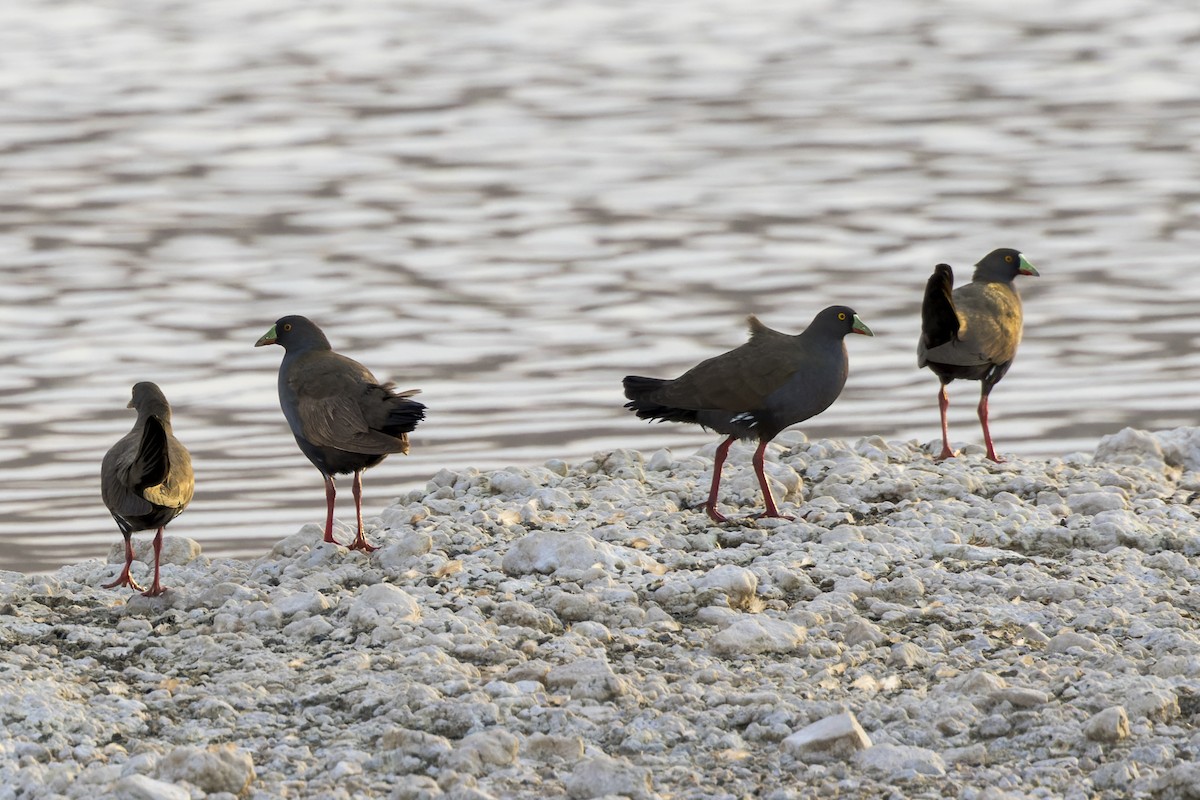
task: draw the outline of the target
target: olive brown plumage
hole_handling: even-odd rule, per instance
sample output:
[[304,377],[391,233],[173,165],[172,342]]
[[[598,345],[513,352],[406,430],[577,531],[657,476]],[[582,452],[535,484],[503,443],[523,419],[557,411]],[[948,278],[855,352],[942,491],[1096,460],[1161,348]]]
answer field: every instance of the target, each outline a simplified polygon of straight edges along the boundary
[[922,308],[922,331],[918,346],[918,366],[930,368],[940,379],[939,404],[943,447],[938,460],[954,457],[948,434],[947,412],[949,404],[946,385],[955,379],[981,380],[981,394],[977,412],[981,425],[989,459],[998,462],[988,424],[988,398],[993,387],[1004,377],[1014,360],[1022,335],[1023,320],[1021,299],[1013,282],[1017,275],[1039,276],[1038,271],[1016,250],[1004,248],[993,251],[978,262],[971,282],[955,290],[951,266],[939,263],[927,283]]
[[130,575],[133,553],[131,534],[136,531],[157,529],[153,544],[155,561],[152,585],[142,593],[150,597],[161,595],[165,590],[160,581],[160,561],[164,526],[185,510],[193,495],[194,481],[189,452],[172,434],[170,406],[158,386],[148,381],[134,384],[131,400],[127,407],[137,409],[138,416],[133,428],[105,454],[101,468],[101,487],[103,500],[121,530],[125,543],[125,564],[117,580],[103,586],[109,588],[125,585],[137,590],[143,590]]
[[335,542],[332,531],[336,491],[333,476],[353,472],[353,492],[356,509],[357,534],[349,549],[375,550],[364,538],[361,507],[362,471],[381,462],[388,454],[409,452],[408,434],[424,417],[425,405],[410,399],[418,390],[395,392],[392,383],[380,383],[365,366],[333,351],[321,328],[303,316],[285,316],[278,321],[254,346],[280,344],[285,350],[278,375],[279,404],[301,450],[325,478],[327,509],[324,541]]
[[711,489],[705,508],[712,520],[723,523],[726,519],[716,508],[722,465],[735,439],[757,439],[759,443],[752,462],[763,493],[767,517],[780,517],[766,479],[763,465],[765,446],[784,429],[821,413],[839,397],[849,374],[844,337],[851,333],[874,335],[850,307],[833,305],[817,314],[807,329],[795,336],[770,329],[753,316],[749,317],[750,340],[736,349],[704,361],[673,381],[629,375],[623,382],[627,405],[641,419],[694,423],[727,436],[716,451]]

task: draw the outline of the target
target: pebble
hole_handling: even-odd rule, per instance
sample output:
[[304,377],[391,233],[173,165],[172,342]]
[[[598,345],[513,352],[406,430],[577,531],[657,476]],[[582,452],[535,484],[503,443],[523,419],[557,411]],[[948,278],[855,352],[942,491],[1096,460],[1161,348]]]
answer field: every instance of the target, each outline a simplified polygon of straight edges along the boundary
[[820,762],[830,760],[845,760],[856,752],[872,747],[871,739],[852,713],[844,712],[815,722],[789,735],[783,742],[784,750],[799,760]]
[[[99,587],[113,567],[95,560],[34,577],[0,572],[0,664],[6,675],[0,784],[21,795],[177,797],[178,790],[259,800],[281,796],[506,797],[523,795],[707,799],[718,786],[735,796],[794,796],[798,780],[816,797],[834,793],[876,796],[952,774],[957,785],[1012,793],[1032,784],[1066,797],[1083,775],[1101,791],[1185,797],[1200,632],[1183,613],[1200,583],[1194,562],[1195,516],[1173,500],[1178,466],[1157,473],[1139,464],[1016,460],[995,467],[976,455],[937,464],[918,446],[813,439],[775,453],[833,513],[845,501],[870,511],[871,524],[778,522],[721,545],[701,511],[666,509],[664,491],[703,495],[712,463],[691,455],[654,460],[624,450],[560,469],[448,470],[389,508],[370,557],[322,543],[319,526],[307,526],[255,560],[194,558],[175,565],[166,603]],[[1155,537],[1079,539],[1045,557],[1046,531],[1088,532],[1090,520],[1127,527],[1126,513]],[[1059,516],[1058,504],[1028,499],[1106,493],[1119,488],[1131,507]],[[567,503],[567,520],[539,530],[525,527],[530,502],[543,514]],[[1163,455],[1173,463],[1200,462],[1183,444],[1200,438],[1173,436]],[[921,495],[926,480],[959,489]],[[818,492],[832,479],[843,502]],[[908,500],[887,493],[900,484],[913,487]],[[744,503],[760,503],[750,480]],[[816,455],[837,469],[813,468]],[[1133,748],[1111,759],[1112,745]]]

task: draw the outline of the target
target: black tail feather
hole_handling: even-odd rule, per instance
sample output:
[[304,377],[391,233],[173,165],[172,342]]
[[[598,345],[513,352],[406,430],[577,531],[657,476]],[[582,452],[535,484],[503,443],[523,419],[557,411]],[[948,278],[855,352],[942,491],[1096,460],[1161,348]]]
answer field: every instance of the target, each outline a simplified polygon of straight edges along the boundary
[[637,418],[651,420],[694,423],[698,422],[696,410],[666,406],[649,399],[648,395],[651,395],[668,381],[661,379],[638,376],[628,376],[623,379],[624,394],[630,400],[624,407],[635,412]]
[[397,396],[392,399],[387,418],[381,430],[389,435],[398,437],[402,434],[413,431],[419,422],[425,418],[426,406],[420,402]]
[[922,342],[927,350],[957,339],[960,323],[952,298],[953,284],[953,273],[951,267],[945,264],[938,264],[933,274],[928,280],[922,306]]
[[130,471],[135,491],[140,494],[146,489],[162,484],[167,478],[170,468],[167,433],[161,420],[155,416],[149,416],[146,420],[135,460]]

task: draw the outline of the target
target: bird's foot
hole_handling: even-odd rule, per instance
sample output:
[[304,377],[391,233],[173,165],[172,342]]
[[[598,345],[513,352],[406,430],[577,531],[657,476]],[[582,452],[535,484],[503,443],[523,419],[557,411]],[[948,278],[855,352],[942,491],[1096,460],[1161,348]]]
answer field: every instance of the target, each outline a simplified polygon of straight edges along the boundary
[[728,518],[716,509],[715,505],[710,505],[705,507],[705,511],[706,513],[712,521],[718,524],[723,524],[728,522]]
[[138,591],[143,591],[144,587],[138,584],[132,577],[130,573],[129,565],[126,565],[122,570],[117,579],[110,583],[102,585],[102,588],[110,589],[122,586],[127,586],[132,589]]
[[765,519],[781,519],[789,521],[795,521],[796,517],[789,515],[781,514],[777,512],[773,513],[767,512],[762,512],[752,517],[752,519],[758,520]]
[[935,457],[935,462],[940,462],[949,459],[958,457],[958,453],[948,448],[944,447],[941,453]]
[[996,455],[993,451],[989,451],[986,456],[987,458],[995,463],[1006,463],[1006,460],[1004,458]]
[[368,543],[365,537],[360,532],[348,548],[350,550],[360,550],[366,553],[374,552],[379,548]]
[[158,597],[164,594],[168,589],[168,588],[155,581],[148,590],[142,592],[142,596],[147,597]]

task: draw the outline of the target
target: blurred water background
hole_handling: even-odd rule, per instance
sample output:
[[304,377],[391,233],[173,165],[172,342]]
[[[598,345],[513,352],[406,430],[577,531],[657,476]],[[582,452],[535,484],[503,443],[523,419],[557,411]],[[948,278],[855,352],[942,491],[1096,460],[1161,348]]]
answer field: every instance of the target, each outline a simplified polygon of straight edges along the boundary
[[[878,336],[850,338],[851,379],[839,403],[802,429],[811,436],[937,438],[936,379],[914,368],[920,294],[934,263],[949,261],[966,280],[973,262],[998,245],[1022,249],[1044,276],[1022,280],[1027,332],[1017,363],[992,396],[993,431],[1002,454],[1036,457],[1092,449],[1098,437],[1129,425],[1152,429],[1194,424],[1200,380],[1197,243],[1200,239],[1200,8],[1181,0],[893,0],[687,0],[329,1],[259,0],[28,0],[0,5],[0,569],[40,570],[102,554],[121,537],[98,497],[100,457],[134,422],[125,405],[135,380],[156,380],[174,405],[176,434],[192,449],[198,489],[192,506],[169,530],[201,541],[207,553],[252,556],[324,513],[320,476],[298,452],[276,403],[279,349],[251,345],[282,314],[305,313],[324,327],[335,347],[405,388],[420,387],[430,410],[408,457],[393,456],[365,476],[367,517],[444,467],[530,465],[616,447],[689,451],[714,437],[680,426],[649,426],[623,411],[619,379],[629,372],[669,377],[744,340],[744,315],[797,332],[827,303],[850,303]],[[952,437],[978,443],[975,384],[952,385]],[[347,481],[338,518],[353,519]],[[729,468],[748,469],[744,451]]]

